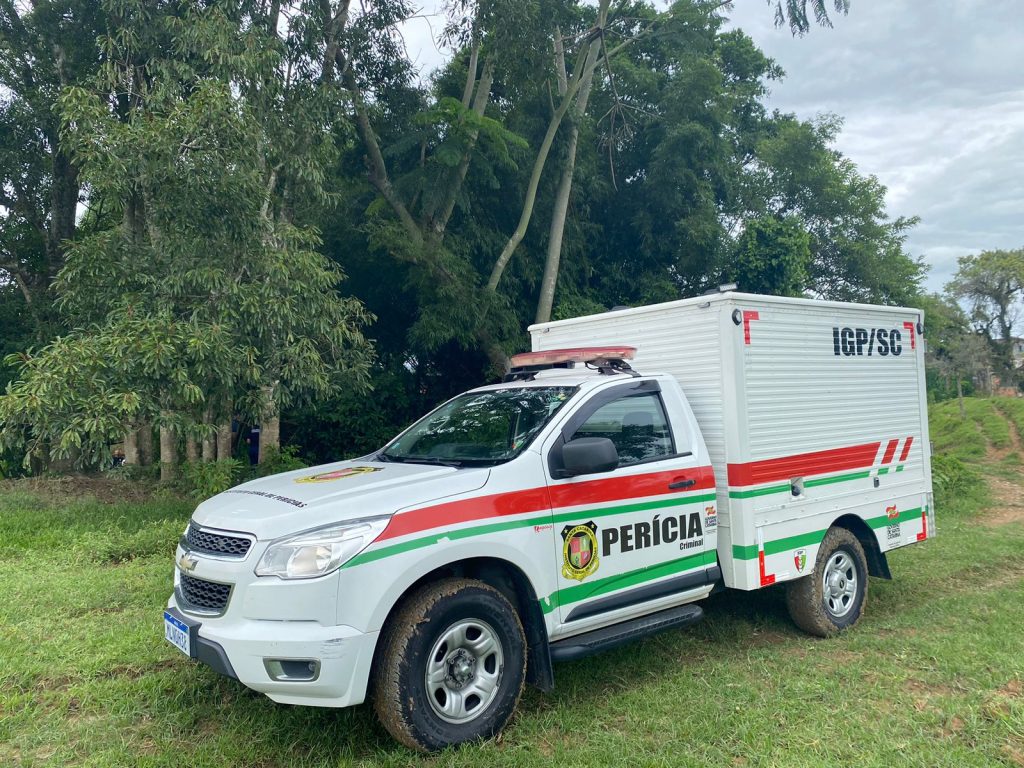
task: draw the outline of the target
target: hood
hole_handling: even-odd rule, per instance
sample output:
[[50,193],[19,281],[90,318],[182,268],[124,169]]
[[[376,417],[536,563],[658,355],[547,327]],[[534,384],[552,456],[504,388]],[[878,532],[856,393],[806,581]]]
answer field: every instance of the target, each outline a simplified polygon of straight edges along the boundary
[[428,503],[445,497],[471,492],[483,486],[490,474],[487,468],[463,468],[418,464],[351,460],[279,474],[244,483],[205,501],[194,511],[193,518],[198,525],[254,534],[259,540],[272,539],[320,526],[365,517],[389,514],[406,507]]

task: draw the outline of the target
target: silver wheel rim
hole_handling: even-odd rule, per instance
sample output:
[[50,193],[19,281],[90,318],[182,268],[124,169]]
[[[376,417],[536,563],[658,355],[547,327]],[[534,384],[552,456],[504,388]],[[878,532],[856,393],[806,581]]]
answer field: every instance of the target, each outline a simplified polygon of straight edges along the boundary
[[845,616],[853,609],[857,593],[858,586],[857,569],[853,559],[844,549],[834,551],[825,565],[823,576],[823,591],[824,603],[827,610],[833,617],[840,618]]
[[466,619],[449,626],[435,643],[428,659],[425,675],[425,682],[427,697],[435,714],[448,723],[465,723],[480,717],[496,699],[500,685],[503,666],[503,652],[501,644],[493,628],[485,622],[473,619]]

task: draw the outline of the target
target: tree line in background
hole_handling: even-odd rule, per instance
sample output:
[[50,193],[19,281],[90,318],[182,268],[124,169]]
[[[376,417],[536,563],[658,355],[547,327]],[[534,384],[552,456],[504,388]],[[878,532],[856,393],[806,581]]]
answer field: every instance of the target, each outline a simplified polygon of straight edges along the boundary
[[[921,297],[922,266],[903,246],[913,220],[886,216],[883,187],[833,148],[841,121],[831,115],[808,121],[765,108],[767,89],[784,74],[742,31],[725,27],[728,3],[682,0],[663,10],[638,0],[448,0],[439,42],[453,54],[445,67],[421,80],[403,45],[400,25],[416,11],[407,0],[360,4],[345,0],[37,0],[27,7],[0,0],[0,350],[11,364],[0,372],[0,440],[37,472],[56,460],[97,467],[119,443],[129,464],[158,461],[168,478],[182,455],[193,464],[235,456],[231,423],[262,424],[264,456],[272,456],[282,434],[312,461],[359,454],[378,446],[434,403],[500,372],[508,354],[526,347],[528,323],[678,298],[733,280],[746,291],[892,304],[925,304],[934,338],[935,388],[948,392],[994,359],[1006,381],[1012,370],[1013,312],[1021,293],[1021,252],[965,258],[947,297]],[[848,0],[771,0],[765,10],[798,36],[848,10]]]

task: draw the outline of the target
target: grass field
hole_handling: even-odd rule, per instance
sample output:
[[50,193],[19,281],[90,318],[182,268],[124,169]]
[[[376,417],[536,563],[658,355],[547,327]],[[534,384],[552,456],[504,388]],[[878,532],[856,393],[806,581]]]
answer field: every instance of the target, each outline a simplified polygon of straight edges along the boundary
[[872,580],[867,612],[858,628],[837,639],[821,641],[803,635],[788,622],[781,589],[721,595],[707,601],[705,622],[593,658],[556,667],[555,693],[526,692],[517,717],[500,740],[423,758],[392,743],[366,706],[340,711],[282,706],[181,657],[162,638],[161,610],[170,588],[173,547],[193,508],[190,502],[148,497],[133,487],[97,481],[0,483],[0,766],[339,766],[343,765],[604,766],[1024,766],[1024,532],[1019,432],[1024,425],[1023,401],[968,400],[968,421],[961,421],[955,402],[933,407],[933,438],[939,450],[965,458],[970,468],[945,458],[937,464],[944,483],[937,502],[938,538],[890,555],[894,581]]

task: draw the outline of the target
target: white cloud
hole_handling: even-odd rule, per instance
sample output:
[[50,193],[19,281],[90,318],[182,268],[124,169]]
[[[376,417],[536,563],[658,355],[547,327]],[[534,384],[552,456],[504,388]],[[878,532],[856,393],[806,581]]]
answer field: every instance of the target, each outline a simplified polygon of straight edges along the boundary
[[814,29],[803,39],[793,39],[786,30],[775,29],[766,3],[739,0],[731,21],[745,30],[763,50],[787,69],[787,79],[773,87],[770,105],[806,118],[832,111],[846,120],[837,145],[863,172],[875,175],[888,187],[887,204],[892,215],[920,216],[922,221],[909,237],[908,248],[932,266],[927,287],[939,290],[955,270],[956,257],[981,250],[1024,247],[1024,87],[1019,76],[1024,69],[1024,47],[1020,43],[1019,6],[1012,0],[940,0],[933,2],[852,0],[849,16],[834,19],[834,29]]

